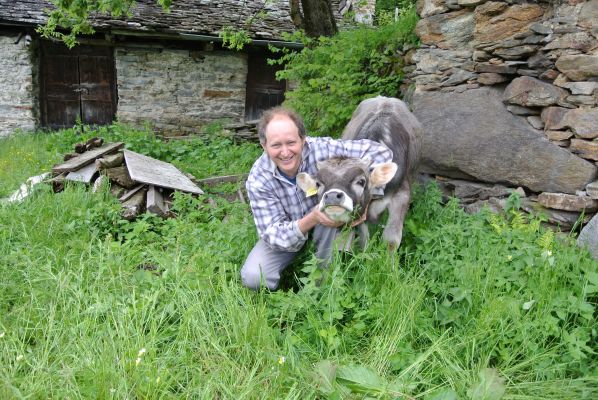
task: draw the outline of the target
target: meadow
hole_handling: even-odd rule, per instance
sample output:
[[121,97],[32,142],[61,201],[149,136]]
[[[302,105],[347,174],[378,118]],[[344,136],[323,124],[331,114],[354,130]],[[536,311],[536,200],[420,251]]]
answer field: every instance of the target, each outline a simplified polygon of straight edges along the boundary
[[[519,211],[517,196],[510,197],[506,214],[465,215],[454,198],[445,202],[436,186],[417,187],[407,219],[395,269],[375,227],[368,249],[336,256],[323,282],[311,248],[304,249],[285,277],[282,290],[253,292],[241,287],[239,269],[257,238],[248,204],[227,201],[218,193],[237,189],[229,185],[208,191],[205,196],[177,195],[173,207],[176,217],[164,220],[147,214],[130,223],[119,216],[119,204],[105,187],[97,193],[75,184],[56,194],[42,183],[31,197],[18,204],[0,204],[0,399],[364,399],[598,399],[598,363],[597,344],[598,262],[574,245],[574,234],[545,230],[541,217],[531,218]],[[237,143],[214,127],[203,139],[164,142],[148,131],[115,125],[94,130],[84,127],[52,133],[18,134],[0,140],[0,198],[10,195],[26,178],[49,170],[76,143],[93,136],[125,141],[127,148],[169,162],[199,178],[247,172],[262,149],[255,143]]]

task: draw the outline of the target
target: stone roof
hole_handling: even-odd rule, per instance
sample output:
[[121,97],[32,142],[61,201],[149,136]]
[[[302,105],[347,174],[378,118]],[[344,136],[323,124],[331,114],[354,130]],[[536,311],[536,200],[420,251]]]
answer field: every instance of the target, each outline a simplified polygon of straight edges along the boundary
[[[170,12],[164,12],[155,0],[137,0],[132,9],[132,16],[115,18],[108,15],[100,15],[94,16],[92,25],[99,31],[119,30],[123,31],[170,34],[196,34],[217,36],[223,27],[228,26],[243,27],[247,19],[263,9],[267,13],[264,18],[255,20],[247,30],[252,38],[259,39],[282,39],[282,32],[291,32],[295,29],[289,15],[289,2],[284,0],[265,3],[265,0],[173,0]],[[46,0],[0,0],[0,25],[37,26],[46,22],[46,16],[43,10],[54,7]]]

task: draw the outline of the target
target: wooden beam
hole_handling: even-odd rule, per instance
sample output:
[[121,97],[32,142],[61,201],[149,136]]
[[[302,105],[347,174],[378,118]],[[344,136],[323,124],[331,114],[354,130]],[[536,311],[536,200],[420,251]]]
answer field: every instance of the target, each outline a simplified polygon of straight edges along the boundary
[[146,200],[146,207],[147,211],[157,215],[162,216],[166,215],[167,209],[166,211],[166,206],[164,202],[164,197],[157,187],[153,185],[149,185]]
[[98,158],[104,155],[115,151],[123,147],[125,143],[119,142],[115,143],[109,144],[103,146],[86,152],[82,154],[52,168],[53,171],[58,173],[75,171],[90,163],[94,162]]
[[235,183],[241,181],[246,180],[249,174],[239,174],[237,175],[232,175],[212,177],[197,180],[198,184],[203,185],[211,186],[224,183]]
[[98,170],[95,163],[91,163],[75,171],[72,171],[67,174],[65,178],[67,180],[86,183],[89,184]]

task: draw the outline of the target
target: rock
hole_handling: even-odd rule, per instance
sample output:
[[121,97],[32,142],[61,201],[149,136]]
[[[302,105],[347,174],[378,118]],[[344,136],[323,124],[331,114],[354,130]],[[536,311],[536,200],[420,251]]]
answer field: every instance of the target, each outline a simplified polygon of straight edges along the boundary
[[491,55],[485,51],[477,50],[473,52],[473,61],[477,62],[488,61],[491,57]]
[[475,7],[489,0],[458,0],[457,4],[463,7]]
[[434,45],[442,49],[467,49],[472,47],[473,31],[474,25],[472,12],[465,10],[461,10],[443,14],[433,15],[418,22],[416,26],[416,33],[422,44]]
[[569,109],[561,107],[547,107],[542,110],[541,118],[544,123],[546,130],[557,129],[562,129],[565,127],[562,123],[562,120],[569,110]]
[[539,195],[537,199],[538,203],[547,208],[569,211],[582,212],[582,211],[589,212],[596,211],[598,208],[598,201],[586,196],[580,196],[569,194],[544,192]]
[[566,75],[570,79],[574,81],[585,81],[590,78],[598,76],[598,55],[562,55],[556,62],[557,69]]
[[546,129],[545,134],[548,139],[552,141],[564,141],[571,138],[573,136],[572,132],[568,131],[551,130],[547,130]]
[[423,125],[425,134],[422,140],[422,172],[445,175],[456,178],[489,182],[503,182],[511,186],[522,186],[537,192],[545,191],[571,193],[584,188],[587,183],[595,180],[597,169],[595,165],[577,157],[566,150],[552,144],[529,126],[525,120],[508,112],[501,100],[501,90],[495,87],[483,87],[461,93],[415,92],[412,105],[415,115]]
[[474,78],[477,74],[459,69],[455,70],[447,79],[442,82],[441,86],[445,87],[448,86],[454,86],[467,81],[470,79]]
[[502,2],[498,2],[490,1],[475,8],[475,20],[474,39],[476,44],[487,43],[493,43],[513,36],[521,32],[527,31],[532,24],[542,18],[544,11],[542,6],[535,4],[520,4],[509,6]]
[[478,75],[478,82],[484,85],[493,85],[495,84],[504,82],[508,80],[509,79],[505,76],[500,74],[494,73],[482,73]]
[[496,64],[488,62],[486,63],[477,63],[475,66],[475,71],[478,72],[494,73],[507,74],[516,74],[516,68],[505,64]]
[[559,127],[554,129],[560,129],[564,127],[568,127],[572,129],[573,133],[578,137],[586,139],[591,139],[598,138],[598,108],[579,108],[577,109],[569,110],[564,116]]
[[552,33],[552,29],[550,27],[543,24],[539,22],[535,22],[537,23],[534,23],[529,26],[530,30],[536,33],[543,35],[548,35]]
[[590,30],[598,27],[598,0],[592,0],[585,2],[582,7],[579,14],[578,25],[584,29]]
[[[439,186],[441,186],[444,193],[445,193],[449,196],[459,198],[464,203],[472,203],[479,200],[486,200],[492,197],[508,197],[512,192],[516,190],[499,184],[488,184],[463,180],[445,178],[445,179],[438,181]],[[523,192],[523,196],[525,197],[525,192]]]
[[544,80],[553,81],[559,76],[559,72],[553,69],[549,69],[540,74],[539,79]]
[[505,102],[512,104],[516,104],[524,106],[548,106],[556,104],[568,94],[566,91],[551,84],[543,82],[532,77],[524,77],[526,76],[515,79],[506,87],[503,98]]
[[511,60],[518,60],[525,57],[530,55],[536,52],[539,46],[529,45],[522,45],[517,47],[507,48],[498,48],[493,51],[493,55],[497,55],[504,59]]
[[569,150],[576,154],[577,154],[581,157],[586,159],[598,161],[598,142],[596,142],[580,139],[572,139]]
[[518,75],[524,76],[537,77],[539,76],[539,72],[535,70],[523,69],[518,69],[517,72]]
[[516,115],[526,116],[531,115],[537,115],[541,114],[539,109],[534,109],[526,107],[524,107],[516,105],[508,105],[507,108],[508,111]]
[[597,42],[593,37],[586,32],[582,31],[582,32],[569,33],[555,39],[544,47],[543,50],[562,49],[574,49],[586,52],[592,48],[596,46]]
[[425,73],[432,74],[441,72],[455,68],[461,68],[472,55],[472,51],[455,51],[440,49],[422,49],[413,54],[413,60],[417,65],[417,69]]
[[582,230],[577,240],[578,247],[587,248],[594,259],[598,259],[598,215],[595,215],[590,221]]
[[589,82],[568,82],[562,85],[562,87],[569,89],[573,95],[592,95],[598,91],[598,82],[593,82],[587,81]]
[[593,199],[598,200],[598,181],[594,181],[586,186],[586,191],[589,197]]
[[544,53],[537,53],[528,58],[527,63],[530,68],[539,69],[546,69],[553,68],[554,66],[554,62],[549,59]]
[[479,213],[482,209],[487,208],[491,212],[495,214],[499,214],[499,213],[503,212],[506,200],[502,199],[491,198],[488,200],[483,200],[477,201],[471,204],[468,204],[463,207],[464,211],[469,214],[475,214]]
[[[578,212],[564,211],[545,208],[539,204],[532,198],[521,199],[521,206],[524,211],[536,215],[540,215],[546,218],[550,224],[558,226],[561,230],[568,231],[572,229],[579,219],[580,215]],[[591,217],[589,214],[584,217],[584,222],[589,221]]]
[[450,9],[445,5],[445,0],[418,0],[416,6],[418,15],[422,18],[426,18],[433,15],[444,13]]
[[592,107],[598,105],[598,97],[591,96],[585,95],[570,95],[565,98],[566,103],[571,104],[575,106],[582,107]]
[[539,116],[528,116],[527,119],[528,123],[535,129],[540,130],[544,129],[544,124]]

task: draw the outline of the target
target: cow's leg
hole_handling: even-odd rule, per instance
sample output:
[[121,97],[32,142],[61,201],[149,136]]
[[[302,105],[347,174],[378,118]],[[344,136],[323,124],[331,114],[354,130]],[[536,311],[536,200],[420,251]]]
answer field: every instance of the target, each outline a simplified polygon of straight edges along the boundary
[[394,252],[400,245],[402,237],[403,224],[409,206],[410,196],[410,184],[406,179],[397,192],[391,197],[388,205],[389,215],[387,223],[383,233],[383,237],[389,245],[389,250]]
[[364,221],[364,222],[358,225],[359,241],[360,249],[365,250],[369,241],[369,234],[368,223]]

